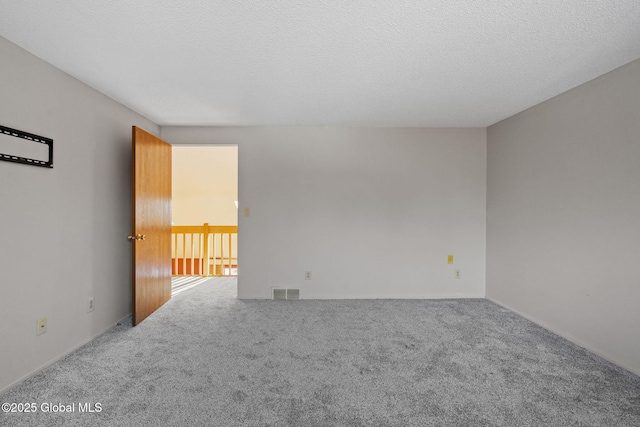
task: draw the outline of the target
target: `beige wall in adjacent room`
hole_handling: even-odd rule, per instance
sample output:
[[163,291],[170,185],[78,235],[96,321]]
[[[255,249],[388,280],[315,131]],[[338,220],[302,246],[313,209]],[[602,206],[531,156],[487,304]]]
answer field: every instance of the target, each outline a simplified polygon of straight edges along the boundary
[[[0,161],[0,288],[0,392],[99,334],[130,314],[131,300],[131,247],[126,236],[131,233],[131,126],[137,125],[152,133],[159,134],[158,126],[6,40],[0,37],[0,124],[54,139],[54,168],[50,169]],[[36,320],[43,317],[48,318],[48,332],[36,337]],[[95,297],[95,311],[87,313],[88,297]]]
[[[486,129],[394,129],[303,127],[299,128],[259,127],[162,127],[161,137],[171,144],[238,144],[239,185],[239,298],[269,298],[273,287],[301,288],[301,298],[413,298],[484,297],[485,274]],[[448,254],[455,255],[455,265],[447,265]],[[454,268],[461,268],[462,278],[454,278]],[[312,271],[312,280],[305,280],[304,271]],[[250,208],[250,217],[243,216],[243,208]]]
[[172,175],[172,220],[175,225],[201,225],[205,223],[212,225],[237,225],[237,209],[235,203],[238,199],[237,178],[238,173],[237,158],[237,146],[173,146]]
[[631,63],[488,128],[487,265],[487,297],[631,371],[640,374],[640,60]]

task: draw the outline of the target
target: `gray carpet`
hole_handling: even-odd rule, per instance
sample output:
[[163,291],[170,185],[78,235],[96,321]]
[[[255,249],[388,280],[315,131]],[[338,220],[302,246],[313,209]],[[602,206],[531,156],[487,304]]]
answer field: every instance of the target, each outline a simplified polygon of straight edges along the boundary
[[198,276],[177,276],[172,278],[171,283],[172,297],[180,293],[198,285],[210,279],[209,278]]
[[[0,402],[37,402],[38,412],[29,414],[1,413],[0,424],[15,426],[101,425],[114,426],[618,426],[640,426],[640,378],[627,372],[486,300],[360,300],[308,301],[236,301],[234,278],[213,279],[178,295],[139,326],[120,325],[44,371],[1,396]],[[71,413],[42,413],[41,403],[74,405]],[[101,404],[101,412],[80,412],[79,403]]]

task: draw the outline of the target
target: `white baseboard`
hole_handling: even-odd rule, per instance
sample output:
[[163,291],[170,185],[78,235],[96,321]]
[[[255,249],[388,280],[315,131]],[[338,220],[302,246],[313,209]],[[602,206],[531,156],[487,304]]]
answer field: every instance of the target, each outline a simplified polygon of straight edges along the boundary
[[131,316],[131,313],[115,322],[101,331],[61,354],[27,374],[16,380],[0,390],[0,395],[1,395],[23,382],[37,374],[48,367],[52,365],[81,347],[95,339],[111,329],[115,326]]
[[494,299],[487,297],[486,299],[510,311],[555,334],[592,353],[635,375],[640,376],[640,371],[633,368],[611,358],[600,351],[592,347],[588,344],[577,338],[568,332],[559,330],[529,315],[514,309]]

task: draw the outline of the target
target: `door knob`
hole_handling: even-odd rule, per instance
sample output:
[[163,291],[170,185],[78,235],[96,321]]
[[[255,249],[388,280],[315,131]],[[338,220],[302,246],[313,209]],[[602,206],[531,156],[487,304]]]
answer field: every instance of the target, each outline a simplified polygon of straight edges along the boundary
[[138,241],[147,239],[146,238],[146,236],[142,234],[137,234],[134,236],[129,235],[127,238],[129,239],[127,240],[133,240]]

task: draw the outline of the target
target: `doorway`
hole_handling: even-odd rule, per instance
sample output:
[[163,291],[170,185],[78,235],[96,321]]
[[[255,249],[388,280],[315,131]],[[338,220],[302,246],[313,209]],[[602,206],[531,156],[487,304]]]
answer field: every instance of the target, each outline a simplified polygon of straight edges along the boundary
[[174,232],[172,236],[172,276],[197,278],[214,276],[236,276],[238,264],[237,245],[238,201],[238,146],[195,146],[173,145],[172,150],[172,223]]

